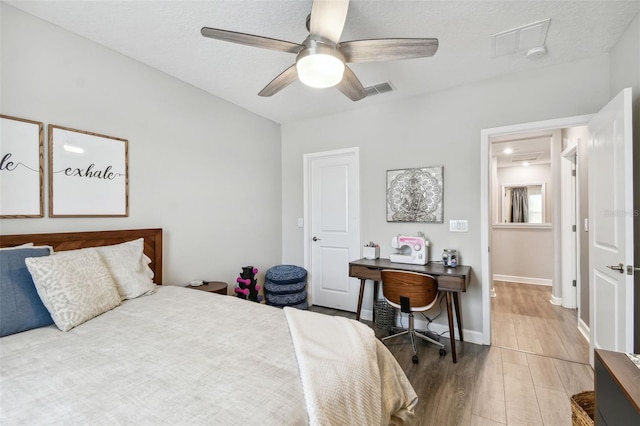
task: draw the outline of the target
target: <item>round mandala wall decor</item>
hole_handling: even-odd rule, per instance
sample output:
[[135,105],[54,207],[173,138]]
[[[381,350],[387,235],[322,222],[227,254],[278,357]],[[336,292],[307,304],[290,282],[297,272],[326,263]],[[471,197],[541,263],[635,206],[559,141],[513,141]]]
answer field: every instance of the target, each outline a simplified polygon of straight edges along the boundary
[[443,223],[443,166],[418,168],[393,170],[387,171],[387,222],[408,222]]

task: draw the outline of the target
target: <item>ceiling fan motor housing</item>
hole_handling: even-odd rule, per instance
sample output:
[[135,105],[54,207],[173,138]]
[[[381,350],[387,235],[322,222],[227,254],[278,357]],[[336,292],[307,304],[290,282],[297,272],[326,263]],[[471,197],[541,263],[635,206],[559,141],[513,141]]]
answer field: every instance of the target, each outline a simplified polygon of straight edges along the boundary
[[303,83],[312,87],[323,88],[334,86],[340,82],[344,74],[345,64],[345,58],[335,45],[321,41],[308,38],[304,43],[305,48],[300,51],[296,58],[296,68],[298,73],[298,77]]

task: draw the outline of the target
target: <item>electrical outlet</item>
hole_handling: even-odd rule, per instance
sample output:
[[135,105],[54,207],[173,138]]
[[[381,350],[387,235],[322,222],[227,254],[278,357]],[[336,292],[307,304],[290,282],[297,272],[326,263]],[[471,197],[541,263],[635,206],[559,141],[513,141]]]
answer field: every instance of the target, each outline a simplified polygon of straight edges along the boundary
[[468,232],[468,221],[466,220],[450,220],[450,229],[449,227],[450,232]]

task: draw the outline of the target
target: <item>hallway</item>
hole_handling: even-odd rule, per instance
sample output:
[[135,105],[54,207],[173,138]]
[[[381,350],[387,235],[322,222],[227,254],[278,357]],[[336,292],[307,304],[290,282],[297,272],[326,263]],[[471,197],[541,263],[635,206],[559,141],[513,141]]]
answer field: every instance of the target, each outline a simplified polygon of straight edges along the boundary
[[562,360],[588,364],[589,360],[589,344],[577,329],[577,310],[567,309],[560,306],[552,305],[549,301],[551,297],[551,287],[495,281],[494,286],[496,293],[496,297],[492,299],[492,345],[516,350]]

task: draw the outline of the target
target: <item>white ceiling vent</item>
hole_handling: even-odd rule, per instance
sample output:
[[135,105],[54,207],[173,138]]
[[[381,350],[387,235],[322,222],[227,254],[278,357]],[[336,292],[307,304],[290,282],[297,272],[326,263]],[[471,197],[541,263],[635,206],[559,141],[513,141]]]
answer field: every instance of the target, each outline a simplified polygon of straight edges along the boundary
[[547,34],[551,19],[549,18],[544,20],[494,34],[491,37],[492,41],[493,53],[495,57],[511,54],[528,50],[545,45]]
[[394,90],[394,89],[390,82],[386,82],[379,84],[365,87],[364,89],[366,93],[367,97],[392,91]]
[[542,154],[542,152],[530,152],[532,153],[527,153],[515,154],[511,156],[511,161],[513,162],[530,161],[534,161],[538,159]]

